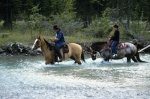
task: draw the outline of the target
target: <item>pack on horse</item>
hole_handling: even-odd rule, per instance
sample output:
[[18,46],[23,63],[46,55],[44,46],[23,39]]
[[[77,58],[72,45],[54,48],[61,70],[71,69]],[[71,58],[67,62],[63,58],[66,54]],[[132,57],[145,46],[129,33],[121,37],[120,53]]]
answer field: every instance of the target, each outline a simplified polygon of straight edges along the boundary
[[96,58],[97,51],[105,61],[109,61],[111,59],[121,59],[125,57],[127,57],[127,62],[130,62],[131,60],[131,59],[135,62],[144,62],[146,61],[142,61],[139,56],[139,54],[137,50],[138,48],[139,50],[139,45],[135,45],[131,43],[128,42],[124,43],[120,43],[117,48],[117,55],[116,57],[112,57],[112,52],[110,46],[111,45],[110,42],[105,42],[106,41],[102,42],[96,42],[92,43],[92,45],[91,46],[87,48],[87,51],[90,53],[92,60],[95,60]]
[[[46,40],[43,38],[39,36],[40,37],[36,38],[32,47],[33,51],[34,50],[38,48],[41,48],[43,55],[45,58],[45,64],[54,64],[56,62],[55,59],[56,54],[55,51],[54,44],[50,43]],[[82,47],[78,44],[74,43],[70,43],[66,45],[65,48],[61,48],[61,50],[63,53],[63,60],[67,59],[65,58],[70,58],[74,60],[75,62],[76,63],[81,64],[81,60],[85,61],[84,59],[84,55]]]

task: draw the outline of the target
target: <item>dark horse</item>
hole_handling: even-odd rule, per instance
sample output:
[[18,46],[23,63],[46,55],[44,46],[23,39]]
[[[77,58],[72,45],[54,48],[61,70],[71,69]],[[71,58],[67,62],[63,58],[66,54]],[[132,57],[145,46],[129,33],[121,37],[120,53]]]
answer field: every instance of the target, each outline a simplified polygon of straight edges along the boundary
[[[140,58],[139,53],[137,50],[138,49],[142,46],[139,46],[136,42],[136,45],[135,45],[131,43],[123,43],[120,45],[125,44],[127,45],[126,49],[124,46],[124,48],[120,48],[120,52],[119,50],[120,56],[116,57],[117,58],[112,58],[110,45],[109,43],[104,41],[105,42],[96,42],[92,43],[92,44],[91,46],[87,48],[87,50],[90,54],[93,61],[94,60],[96,59],[96,54],[98,53],[103,57],[105,61],[109,61],[109,59],[120,59],[124,57],[127,57],[127,62],[130,62],[131,60],[131,59],[135,62],[144,62],[146,61],[142,61]],[[130,54],[128,54],[126,50],[128,50],[132,53]],[[131,50],[132,49],[134,50]]]

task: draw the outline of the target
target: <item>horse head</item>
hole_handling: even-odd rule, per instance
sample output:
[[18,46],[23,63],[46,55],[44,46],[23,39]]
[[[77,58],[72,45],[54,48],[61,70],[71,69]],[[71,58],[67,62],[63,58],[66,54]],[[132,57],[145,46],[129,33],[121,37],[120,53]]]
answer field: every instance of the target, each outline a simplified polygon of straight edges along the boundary
[[33,50],[35,50],[41,47],[41,37],[40,36],[36,38],[33,44],[32,49]]
[[92,47],[86,47],[86,50],[89,55],[90,53],[90,55],[92,59],[92,60],[96,60],[96,57],[97,51],[93,50]]
[[90,46],[91,51],[91,55],[90,53],[92,60],[96,60],[96,57],[97,51],[93,50]]
[[50,64],[48,63],[53,64],[54,64],[54,58],[55,60],[54,53],[54,46],[43,38],[41,38],[40,36],[36,38],[32,47],[32,50],[36,50],[37,48],[41,48],[43,55],[45,58],[45,64]]
[[36,38],[32,47],[32,50],[37,50],[35,49],[42,48],[40,47],[44,45],[42,43],[44,42],[46,45],[46,47],[47,45],[49,49],[52,50],[54,46],[55,45],[53,45],[47,41],[43,38],[41,38],[40,36]]
[[99,42],[93,42],[90,47],[87,48],[88,53],[91,55],[92,60],[96,60],[96,57],[97,51],[100,55],[101,53],[101,51],[106,47],[108,47],[108,43],[105,41],[101,41]]

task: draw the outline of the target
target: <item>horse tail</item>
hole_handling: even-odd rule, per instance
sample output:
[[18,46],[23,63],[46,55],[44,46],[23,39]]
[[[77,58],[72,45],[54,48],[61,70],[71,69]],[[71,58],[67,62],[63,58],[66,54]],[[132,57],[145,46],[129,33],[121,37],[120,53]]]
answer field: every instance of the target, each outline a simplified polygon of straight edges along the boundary
[[84,51],[83,50],[81,54],[81,58],[85,63]]
[[135,56],[138,62],[145,62],[146,64],[146,61],[141,60],[140,57],[138,50],[136,54],[135,55]]

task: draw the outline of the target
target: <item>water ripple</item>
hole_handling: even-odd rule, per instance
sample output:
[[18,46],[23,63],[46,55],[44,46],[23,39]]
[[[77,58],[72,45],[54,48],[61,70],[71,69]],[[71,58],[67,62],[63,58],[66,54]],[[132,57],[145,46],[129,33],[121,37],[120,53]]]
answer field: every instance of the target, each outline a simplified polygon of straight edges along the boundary
[[[102,62],[102,58],[99,58],[95,61],[93,61],[89,58],[86,59],[86,62],[81,65],[73,64],[74,62],[70,60],[55,64],[56,65],[45,65],[44,62],[43,57],[38,57],[16,56],[9,57],[0,57],[0,99],[78,99],[76,98],[83,99],[150,99],[150,63],[129,63],[131,64],[126,63],[126,59],[118,60],[113,60],[109,62]],[[150,55],[143,55],[142,59],[149,62]]]

